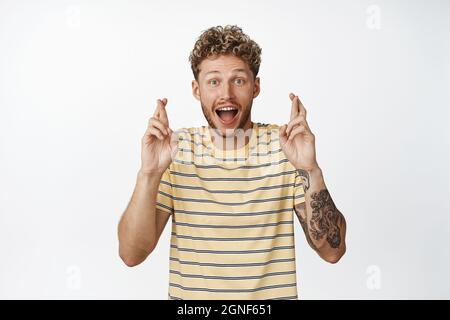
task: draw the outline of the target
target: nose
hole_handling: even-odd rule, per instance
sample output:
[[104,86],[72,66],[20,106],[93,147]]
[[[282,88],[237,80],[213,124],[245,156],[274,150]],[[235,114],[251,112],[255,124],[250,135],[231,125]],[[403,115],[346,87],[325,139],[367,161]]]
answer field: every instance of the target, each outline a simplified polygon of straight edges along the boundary
[[230,100],[234,99],[234,95],[232,85],[230,85],[230,83],[226,81],[224,81],[222,87],[221,94],[221,98],[224,100]]

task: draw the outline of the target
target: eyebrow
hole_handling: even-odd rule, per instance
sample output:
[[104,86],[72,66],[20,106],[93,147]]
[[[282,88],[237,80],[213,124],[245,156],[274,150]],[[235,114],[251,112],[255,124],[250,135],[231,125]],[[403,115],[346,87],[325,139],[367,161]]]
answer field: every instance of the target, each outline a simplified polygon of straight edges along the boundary
[[[233,69],[232,72],[242,72],[246,73],[246,70],[241,68],[239,69]],[[211,71],[210,71],[205,74],[205,76],[211,73],[220,73],[219,71],[215,70]]]

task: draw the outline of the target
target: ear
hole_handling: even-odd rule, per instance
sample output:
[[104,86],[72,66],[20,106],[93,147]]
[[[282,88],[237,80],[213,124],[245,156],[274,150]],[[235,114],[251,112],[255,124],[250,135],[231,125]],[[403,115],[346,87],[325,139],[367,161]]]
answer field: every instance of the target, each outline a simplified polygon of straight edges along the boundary
[[192,83],[192,92],[194,97],[199,101],[200,101],[200,94],[199,85],[197,81],[195,80],[193,80]]
[[260,91],[260,78],[258,77],[257,76],[254,82],[253,97],[254,98],[255,98],[259,95]]

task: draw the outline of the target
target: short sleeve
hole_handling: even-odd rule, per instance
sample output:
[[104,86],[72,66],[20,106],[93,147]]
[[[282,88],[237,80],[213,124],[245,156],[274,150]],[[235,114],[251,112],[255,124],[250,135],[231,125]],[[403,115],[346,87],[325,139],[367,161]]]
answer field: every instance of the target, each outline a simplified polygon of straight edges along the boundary
[[299,173],[297,169],[295,172],[294,192],[294,206],[295,206],[302,203],[306,201],[305,199],[304,184],[304,180],[302,179],[306,179],[301,175]]
[[172,187],[170,169],[170,165],[164,172],[161,178],[157,195],[156,200],[156,208],[168,213],[172,214],[174,209],[173,208],[173,202]]

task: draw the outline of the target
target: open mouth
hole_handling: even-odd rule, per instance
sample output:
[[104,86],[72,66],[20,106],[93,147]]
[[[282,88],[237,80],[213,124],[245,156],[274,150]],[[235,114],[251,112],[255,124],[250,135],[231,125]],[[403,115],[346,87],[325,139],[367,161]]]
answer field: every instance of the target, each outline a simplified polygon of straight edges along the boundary
[[237,115],[239,111],[237,107],[233,106],[226,106],[224,107],[220,107],[215,110],[216,113],[223,124],[231,124],[237,117]]

